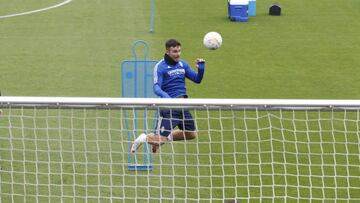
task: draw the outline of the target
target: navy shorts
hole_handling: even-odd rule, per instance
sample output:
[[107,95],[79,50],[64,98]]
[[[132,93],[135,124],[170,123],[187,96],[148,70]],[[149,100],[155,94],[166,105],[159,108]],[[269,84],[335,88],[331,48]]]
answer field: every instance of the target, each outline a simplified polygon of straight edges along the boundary
[[158,119],[157,126],[155,130],[155,134],[158,134],[162,136],[168,136],[174,128],[178,127],[181,130],[189,131],[191,132],[196,130],[194,120],[189,110],[161,110],[160,112],[160,116]]

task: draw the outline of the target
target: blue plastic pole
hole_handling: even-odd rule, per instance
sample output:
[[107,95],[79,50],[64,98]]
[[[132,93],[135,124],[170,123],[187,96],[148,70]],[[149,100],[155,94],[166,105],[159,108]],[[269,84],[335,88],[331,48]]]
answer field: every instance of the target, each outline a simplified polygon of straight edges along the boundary
[[155,8],[155,0],[152,0],[152,6],[151,10],[152,8],[151,12],[150,23],[150,32],[153,33],[154,31],[154,22]]
[[248,15],[251,16],[256,16],[256,0],[250,0],[249,2],[248,11]]

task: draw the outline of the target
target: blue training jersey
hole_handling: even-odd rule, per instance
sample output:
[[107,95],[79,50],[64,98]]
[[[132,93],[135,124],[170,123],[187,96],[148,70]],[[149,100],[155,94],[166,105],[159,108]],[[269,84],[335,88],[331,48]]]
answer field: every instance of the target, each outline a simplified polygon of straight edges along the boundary
[[204,73],[204,65],[200,65],[197,73],[190,67],[188,63],[183,60],[179,60],[176,64],[171,64],[167,63],[165,59],[160,60],[155,66],[154,71],[154,86],[153,86],[155,94],[163,98],[174,98],[182,96],[187,97],[186,90],[185,81],[185,77],[196,83],[200,83],[203,77]]

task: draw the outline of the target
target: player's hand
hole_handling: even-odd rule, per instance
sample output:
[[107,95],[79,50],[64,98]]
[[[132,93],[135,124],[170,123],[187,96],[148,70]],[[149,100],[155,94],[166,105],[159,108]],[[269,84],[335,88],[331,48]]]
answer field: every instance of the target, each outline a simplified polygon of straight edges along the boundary
[[205,66],[205,60],[201,58],[197,58],[196,61],[196,67],[199,68],[204,68]]

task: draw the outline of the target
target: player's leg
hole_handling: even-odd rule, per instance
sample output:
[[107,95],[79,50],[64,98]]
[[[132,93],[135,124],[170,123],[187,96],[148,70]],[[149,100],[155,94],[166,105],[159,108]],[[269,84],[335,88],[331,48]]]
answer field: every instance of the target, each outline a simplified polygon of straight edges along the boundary
[[171,111],[169,110],[161,110],[160,112],[160,116],[157,122],[158,123],[154,132],[147,135],[143,133],[138,136],[135,140],[131,147],[131,152],[135,152],[142,144],[146,142],[153,145],[153,152],[157,151],[156,150],[156,146],[162,145],[163,144],[168,141],[170,141],[168,137],[171,132],[173,128],[172,126],[176,126],[176,123],[172,124],[173,120],[172,118]]
[[150,145],[151,144],[158,146],[163,144],[172,139],[169,136],[174,127],[177,125],[177,121],[176,116],[172,110],[162,110],[160,113],[160,118],[158,122],[158,124],[154,132],[155,133],[149,134],[147,141]]
[[168,141],[169,141],[167,136],[163,136],[158,134],[150,133],[147,137],[147,143],[155,145],[161,145],[167,142]]
[[181,110],[182,117],[182,121],[178,124],[179,130],[176,130],[172,131],[171,135],[170,135],[174,141],[181,140],[188,140],[195,139],[197,136],[196,128],[195,127],[195,123],[193,118],[191,114],[188,110],[183,110],[182,112]]
[[168,138],[165,136],[159,135],[152,133],[146,135],[144,132],[137,137],[131,147],[131,152],[134,153],[135,153],[138,148],[144,143],[146,142],[153,145],[153,152],[156,152],[156,147],[163,144],[168,141]]
[[197,137],[197,133],[196,131],[192,131],[184,130],[186,131],[178,129],[177,130],[173,130],[171,134],[173,142],[174,141],[184,140],[188,140],[195,139]]

